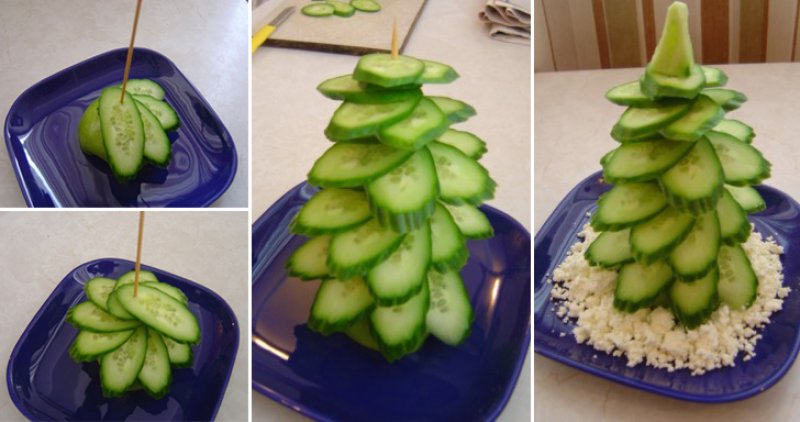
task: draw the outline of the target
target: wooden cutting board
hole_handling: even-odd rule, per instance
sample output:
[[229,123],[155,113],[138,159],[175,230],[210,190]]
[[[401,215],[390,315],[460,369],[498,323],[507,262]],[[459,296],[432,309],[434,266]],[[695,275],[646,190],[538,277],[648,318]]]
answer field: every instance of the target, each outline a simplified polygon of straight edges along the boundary
[[270,46],[296,48],[357,55],[375,52],[389,52],[391,41],[391,29],[395,18],[397,23],[398,43],[402,51],[426,0],[376,0],[383,6],[380,11],[373,13],[357,11],[353,16],[345,18],[336,16],[320,17],[310,17],[301,13],[302,6],[313,3],[309,0],[290,0],[275,9],[271,15],[264,22],[269,22],[286,7],[295,6],[295,12],[275,30],[265,44]]

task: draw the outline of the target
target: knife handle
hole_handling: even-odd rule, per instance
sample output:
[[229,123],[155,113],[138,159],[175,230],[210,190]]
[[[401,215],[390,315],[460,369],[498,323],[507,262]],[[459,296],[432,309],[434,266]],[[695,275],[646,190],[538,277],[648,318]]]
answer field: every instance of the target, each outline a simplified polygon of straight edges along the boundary
[[277,27],[270,25],[266,25],[255,33],[251,40],[252,46],[252,53],[254,53],[268,38],[271,34]]

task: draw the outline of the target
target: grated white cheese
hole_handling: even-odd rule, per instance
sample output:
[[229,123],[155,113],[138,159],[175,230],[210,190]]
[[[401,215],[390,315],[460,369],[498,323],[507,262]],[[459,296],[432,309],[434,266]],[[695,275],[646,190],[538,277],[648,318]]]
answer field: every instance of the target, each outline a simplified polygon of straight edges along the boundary
[[597,350],[616,356],[625,356],[630,367],[643,363],[672,372],[678,369],[689,369],[694,376],[725,366],[734,366],[736,357],[741,351],[745,362],[755,355],[754,348],[761,335],[756,331],[769,322],[770,314],[779,310],[790,289],[782,286],[783,275],[779,256],[784,250],[770,238],[762,241],[762,236],[754,231],[742,246],[750,261],[759,281],[757,296],[752,306],[742,310],[732,310],[722,303],[710,319],[694,330],[688,330],[676,323],[671,311],[664,308],[641,309],[633,313],[620,312],[613,307],[616,271],[590,266],[584,257],[584,252],[598,235],[587,223],[577,238],[584,240],[574,243],[564,261],[552,273],[553,286],[550,298],[558,303],[556,314],[559,318],[575,319],[573,334],[577,342],[589,344]]

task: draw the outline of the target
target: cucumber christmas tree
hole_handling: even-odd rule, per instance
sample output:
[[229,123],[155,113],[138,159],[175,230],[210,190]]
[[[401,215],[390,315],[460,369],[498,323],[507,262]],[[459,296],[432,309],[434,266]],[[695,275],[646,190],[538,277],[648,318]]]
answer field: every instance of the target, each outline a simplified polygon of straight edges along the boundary
[[333,116],[324,134],[334,143],[314,164],[308,175],[309,183],[323,188],[310,199],[291,223],[292,232],[311,238],[286,261],[289,273],[304,280],[322,279],[307,322],[311,329],[324,334],[343,332],[365,346],[379,350],[390,362],[418,349],[429,333],[450,346],[460,344],[469,334],[473,317],[472,308],[459,272],[469,258],[465,240],[492,237],[492,227],[477,206],[494,195],[495,183],[477,160],[486,152],[485,143],[473,134],[448,128],[476,114],[473,108],[463,102],[446,97],[424,96],[420,88],[424,83],[449,83],[459,76],[449,65],[392,54],[372,54],[361,57],[353,73],[324,81],[317,89],[326,97],[344,101]]
[[734,309],[749,307],[756,297],[758,280],[741,245],[749,237],[751,228],[746,215],[765,208],[764,201],[752,186],[769,177],[770,165],[752,144],[753,129],[740,121],[725,119],[725,113],[740,106],[747,98],[737,91],[721,88],[728,79],[721,70],[695,64],[688,29],[688,10],[685,4],[676,2],[669,7],[662,36],[642,78],[613,88],[605,96],[614,103],[628,107],[610,133],[621,145],[601,158],[604,180],[616,185],[598,200],[598,207],[591,220],[592,229],[602,232],[586,251],[586,258],[591,264],[618,269],[614,302],[616,308],[630,313],[647,306],[670,306],[678,320],[690,329],[702,324],[722,302]]

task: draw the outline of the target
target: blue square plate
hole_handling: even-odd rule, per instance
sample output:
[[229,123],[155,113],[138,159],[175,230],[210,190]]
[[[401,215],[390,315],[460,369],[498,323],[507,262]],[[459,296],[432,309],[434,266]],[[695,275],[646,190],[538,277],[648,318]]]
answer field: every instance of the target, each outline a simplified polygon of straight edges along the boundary
[[13,104],[5,121],[5,140],[12,164],[27,205],[33,207],[204,207],[216,200],[230,185],[236,172],[237,159],[233,140],[221,121],[202,96],[169,59],[150,49],[135,48],[130,77],[152,79],[164,88],[167,102],[178,112],[181,123],[179,129],[167,133],[172,143],[172,160],[166,169],[146,164],[135,179],[128,183],[117,183],[105,162],[93,156],[88,156],[81,151],[77,139],[79,120],[89,103],[98,97],[104,87],[121,83],[127,49],[112,50],[65,69],[37,83],[21,94]]
[[790,368],[800,349],[800,252],[800,205],[781,191],[765,186],[756,187],[767,204],[766,210],[749,216],[757,231],[765,236],[772,236],[785,250],[780,259],[783,266],[784,284],[793,290],[784,300],[783,309],[772,315],[771,322],[761,331],[762,337],[755,348],[756,356],[745,363],[740,355],[735,362],[736,366],[714,370],[700,376],[691,376],[689,370],[681,370],[670,373],[665,370],[642,365],[631,368],[626,366],[627,358],[613,357],[584,344],[577,344],[572,334],[573,322],[564,323],[556,315],[550,297],[551,286],[545,280],[564,259],[570,246],[577,241],[577,234],[588,220],[587,213],[595,210],[595,200],[611,187],[599,181],[602,173],[598,172],[578,184],[561,202],[536,235],[534,242],[534,351],[540,354],[589,373],[639,389],[679,399],[701,402],[725,402],[743,399],[759,393],[774,385]]
[[302,282],[287,276],[284,263],[294,250],[304,242],[302,237],[290,235],[288,223],[317,189],[303,182],[288,192],[254,223],[252,236],[253,384],[255,390],[316,420],[379,421],[438,420],[492,420],[500,414],[515,385],[530,343],[530,234],[509,216],[491,207],[482,207],[494,227],[495,235],[492,239],[469,242],[470,260],[461,272],[476,313],[471,336],[460,347],[450,347],[430,337],[419,351],[389,365],[378,353],[360,346],[340,333],[325,337],[309,330],[305,324],[319,282]]
[[233,312],[224,300],[212,291],[196,283],[143,264],[141,268],[154,272],[159,280],[181,289],[189,299],[189,308],[197,316],[202,336],[200,343],[192,347],[194,356],[193,366],[186,368],[174,368],[170,392],[157,401],[142,391],[131,392],[122,397],[109,399],[102,396],[99,374],[99,366],[95,363],[77,363],[70,358],[68,350],[77,333],[76,329],[64,320],[69,307],[86,299],[83,289],[85,282],[95,277],[117,278],[134,267],[134,263],[124,259],[106,258],[87,262],[74,269],[60,282],[25,330],[12,351],[7,370],[7,383],[11,399],[24,416],[33,420],[212,420],[217,413],[230,377],[238,347],[238,323]]

